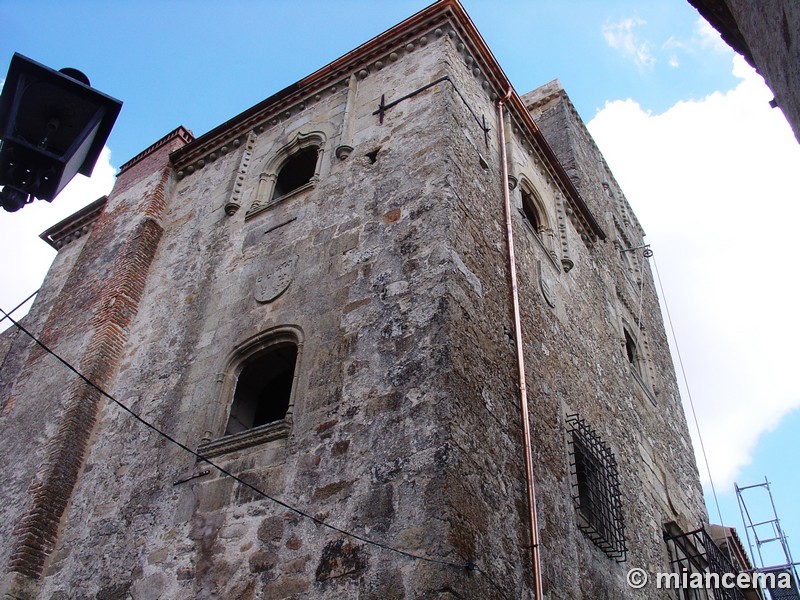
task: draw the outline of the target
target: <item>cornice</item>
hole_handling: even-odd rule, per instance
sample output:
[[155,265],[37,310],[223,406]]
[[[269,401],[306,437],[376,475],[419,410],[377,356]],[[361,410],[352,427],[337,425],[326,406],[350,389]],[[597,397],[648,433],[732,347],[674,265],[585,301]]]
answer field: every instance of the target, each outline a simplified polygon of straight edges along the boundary
[[198,138],[194,142],[174,151],[170,157],[180,178],[190,175],[221,155],[242,146],[249,131],[259,134],[302,112],[328,95],[346,92],[349,78],[353,76],[362,79],[424,46],[431,41],[431,36],[441,36],[445,34],[445,29],[437,29],[437,25],[445,23],[452,0],[442,0],[419,12],[400,24],[359,46],[328,65],[282,90]]
[[192,132],[182,126],[180,126],[163,137],[143,151],[125,163],[120,167],[120,171],[118,175],[121,174],[154,153],[159,149],[176,139],[178,139],[188,144],[195,139]]
[[102,212],[107,200],[107,196],[103,196],[75,213],[44,231],[39,237],[55,249],[59,250],[69,243],[88,233],[99,216]]
[[241,146],[250,131],[258,134],[301,112],[322,99],[324,94],[344,93],[350,76],[355,76],[361,79],[427,44],[432,36],[449,36],[470,66],[470,70],[494,103],[511,89],[511,96],[506,106],[518,128],[530,144],[529,149],[538,155],[567,200],[567,212],[588,240],[605,239],[606,235],[571,181],[483,38],[458,0],[440,0],[318,70],[171,153],[170,157],[179,179],[189,176],[226,153]]

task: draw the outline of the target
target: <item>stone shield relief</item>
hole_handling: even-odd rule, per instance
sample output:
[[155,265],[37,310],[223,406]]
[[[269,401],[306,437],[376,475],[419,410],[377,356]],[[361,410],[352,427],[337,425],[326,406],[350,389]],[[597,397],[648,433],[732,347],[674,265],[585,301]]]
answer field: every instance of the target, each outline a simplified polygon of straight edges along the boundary
[[292,255],[275,266],[271,272],[262,274],[257,276],[255,286],[255,299],[260,303],[268,303],[273,301],[279,297],[289,286],[294,276],[298,255]]
[[556,298],[551,284],[548,278],[545,274],[541,261],[537,261],[538,278],[541,292],[544,299],[551,308],[556,308]]

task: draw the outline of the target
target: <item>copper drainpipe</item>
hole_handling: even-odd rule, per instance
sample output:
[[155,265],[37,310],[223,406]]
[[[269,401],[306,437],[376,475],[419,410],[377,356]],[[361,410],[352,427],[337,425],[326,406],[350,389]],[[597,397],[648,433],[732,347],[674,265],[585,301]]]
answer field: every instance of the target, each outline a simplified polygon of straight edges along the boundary
[[531,453],[531,440],[528,410],[522,335],[515,256],[513,239],[510,197],[503,110],[505,102],[511,97],[513,89],[509,88],[508,92],[497,104],[498,131],[502,174],[502,184],[504,202],[509,269],[514,318],[514,332],[516,347],[521,418],[523,431],[525,463],[529,516],[532,571],[534,582],[534,600],[542,600],[543,596],[535,489]]

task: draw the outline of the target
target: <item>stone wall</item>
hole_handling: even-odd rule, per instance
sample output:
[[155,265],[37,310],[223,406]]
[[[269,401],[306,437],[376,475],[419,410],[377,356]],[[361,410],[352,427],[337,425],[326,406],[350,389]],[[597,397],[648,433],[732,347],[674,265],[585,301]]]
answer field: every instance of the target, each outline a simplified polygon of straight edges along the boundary
[[[563,428],[564,412],[578,412],[611,447],[619,464],[629,551],[627,563],[615,571],[617,590],[611,597],[623,597],[627,591],[623,577],[628,568],[641,567],[653,572],[669,570],[662,525],[674,521],[687,532],[704,524],[706,516],[691,444],[649,264],[642,250],[622,252],[644,246],[643,231],[604,160],[559,83],[555,81],[525,96],[526,103],[583,197],[610,236],[604,244],[588,244],[577,238],[569,244],[576,266],[553,287],[565,310],[538,311],[547,321],[532,327],[536,354],[550,367],[543,370],[545,380],[540,386],[542,397],[551,399],[553,426]],[[603,556],[583,538],[576,546],[580,564],[590,565],[590,576],[582,583],[584,597],[600,597],[598,586],[604,571]],[[626,355],[625,329],[636,339],[641,365],[633,369]],[[565,488],[553,501],[567,497]]]
[[[146,292],[120,363],[113,394],[162,429],[191,447],[223,435],[231,398],[220,397],[220,381],[233,350],[244,341],[276,327],[292,326],[302,340],[290,436],[214,458],[220,465],[281,500],[331,524],[408,551],[465,564],[471,555],[453,550],[448,513],[440,501],[449,479],[449,399],[444,382],[449,363],[446,290],[451,266],[447,232],[450,218],[445,202],[449,88],[440,85],[388,111],[383,124],[373,115],[382,94],[403,95],[444,74],[442,47],[450,42],[432,35],[426,44],[364,79],[355,77],[327,89],[320,99],[240,145],[176,183],[164,217],[164,233],[148,277]],[[281,597],[295,593],[332,597],[422,594],[453,577],[453,566],[421,565],[409,572],[409,558],[338,535],[256,495],[216,472],[173,487],[174,482],[201,471],[203,466],[111,406],[106,406],[60,542],[48,570],[43,593],[50,598],[74,594],[149,597],[157,590],[171,597]],[[278,149],[300,134],[319,131],[326,137],[318,183],[255,215],[250,209],[262,171]],[[276,300],[262,304],[255,299],[256,280],[296,256],[290,285]],[[334,156],[346,108],[352,121],[352,153],[343,161]],[[224,210],[238,181],[241,185],[241,208],[229,217]],[[456,572],[461,584],[472,575],[462,568]],[[477,595],[485,596],[487,582],[478,580]],[[249,170],[240,178],[245,151]]]
[[[186,136],[167,138],[130,163],[89,235],[63,246],[30,318],[33,329],[149,423],[280,503],[224,475],[94,393],[88,403],[64,369],[16,335],[5,335],[4,392],[2,457],[20,456],[2,493],[6,598],[456,598],[530,597],[531,581],[524,463],[504,215],[495,91],[486,74],[493,66],[467,27],[443,11],[427,22],[413,21],[366,59],[354,62],[302,97],[287,90],[228,124],[194,141]],[[546,88],[530,104],[565,171],[519,113],[505,112],[528,393],[546,598],[640,598],[625,586],[625,572],[632,566],[668,571],[661,525],[669,520],[694,529],[706,517],[648,264],[638,253],[627,258],[619,250],[642,244],[642,232],[594,144],[560,88]],[[619,565],[581,533],[574,504],[568,415],[578,413],[609,446],[619,464],[628,561]],[[298,358],[289,413],[254,444],[252,435],[224,436],[241,355],[276,334],[297,340]],[[53,470],[63,440],[73,440],[75,465],[65,480],[47,544],[28,562],[23,517],[46,503],[35,487],[37,464]],[[268,192],[282,158],[312,142],[321,153],[311,183],[273,203]],[[541,227],[535,232],[521,212],[523,190],[536,196]],[[626,355],[625,327],[635,336],[642,359],[635,372]],[[589,225],[575,187],[603,230]],[[89,413],[71,416],[72,406],[89,407]]]

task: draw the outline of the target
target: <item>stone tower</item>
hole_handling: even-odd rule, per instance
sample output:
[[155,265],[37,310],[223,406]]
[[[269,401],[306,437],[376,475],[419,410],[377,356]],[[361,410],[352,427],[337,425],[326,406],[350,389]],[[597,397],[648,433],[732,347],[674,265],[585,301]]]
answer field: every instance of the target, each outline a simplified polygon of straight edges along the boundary
[[[0,492],[4,598],[530,598],[539,584],[546,598],[660,598],[655,589],[632,590],[624,578],[631,567],[668,572],[671,564],[663,533],[702,527],[707,517],[638,221],[559,83],[518,96],[457,0],[442,0],[197,139],[180,127],[123,165],[113,192],[42,235],[59,252],[24,327],[142,420],[135,419],[14,328],[1,337],[0,450],[5,480]],[[536,509],[529,507],[525,453],[531,457]],[[530,444],[521,427],[520,390],[526,390]],[[532,568],[531,538],[538,544],[539,578]],[[520,348],[526,372],[518,374]]]

